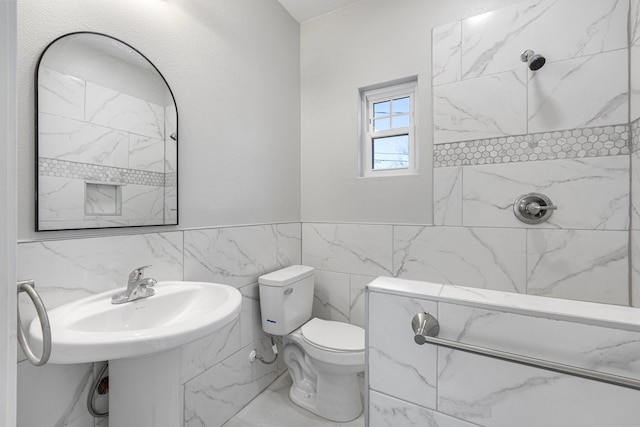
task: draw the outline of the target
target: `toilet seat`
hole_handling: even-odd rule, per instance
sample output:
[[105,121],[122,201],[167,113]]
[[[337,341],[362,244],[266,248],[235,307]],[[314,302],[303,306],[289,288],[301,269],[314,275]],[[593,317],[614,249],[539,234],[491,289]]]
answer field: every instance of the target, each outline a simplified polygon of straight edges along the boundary
[[[364,329],[358,326],[340,322],[326,321],[314,318],[298,329],[291,333],[285,336],[283,341],[286,346],[287,341],[292,341],[302,348],[309,356],[319,362],[346,368],[361,366],[360,370],[364,369],[365,358],[364,339]],[[335,348],[336,347],[350,347],[346,345],[337,344],[330,339],[324,340],[322,336],[327,335],[336,330],[344,332],[343,329],[351,329],[350,326],[355,328],[351,337],[355,340],[351,347],[360,349],[354,350]],[[316,328],[321,328],[327,331],[331,331],[326,334],[320,333],[320,338],[314,334]],[[311,335],[311,339],[303,335],[303,328]],[[311,322],[311,328],[304,327]],[[348,325],[349,327],[343,328],[341,325]],[[313,338],[320,342],[312,341]],[[335,323],[339,325],[331,325]]]
[[317,318],[313,318],[302,326],[300,329],[303,339],[309,344],[326,351],[337,352],[363,352],[365,347],[365,341],[364,330],[360,327],[350,324],[342,322],[324,320]]

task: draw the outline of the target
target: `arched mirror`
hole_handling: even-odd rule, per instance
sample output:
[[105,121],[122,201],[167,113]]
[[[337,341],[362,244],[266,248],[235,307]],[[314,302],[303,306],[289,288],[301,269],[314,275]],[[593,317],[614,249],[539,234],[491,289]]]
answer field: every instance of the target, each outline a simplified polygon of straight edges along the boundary
[[154,65],[136,49],[112,37],[94,33],[82,32],[65,35],[52,42],[41,55],[36,76],[36,231],[162,225],[178,224],[177,165],[178,115],[174,97],[165,79]]

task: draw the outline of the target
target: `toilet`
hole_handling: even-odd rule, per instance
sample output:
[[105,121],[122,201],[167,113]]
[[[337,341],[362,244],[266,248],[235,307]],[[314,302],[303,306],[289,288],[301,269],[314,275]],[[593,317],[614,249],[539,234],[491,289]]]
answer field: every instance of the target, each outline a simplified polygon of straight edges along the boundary
[[343,422],[355,419],[362,413],[363,405],[357,373],[364,371],[365,359],[365,337],[363,328],[346,323],[312,318],[312,309],[314,285],[313,267],[294,265],[259,277],[259,288],[263,330],[267,333],[283,337],[283,345],[282,356],[293,381],[289,394],[291,401],[321,417],[334,421]]

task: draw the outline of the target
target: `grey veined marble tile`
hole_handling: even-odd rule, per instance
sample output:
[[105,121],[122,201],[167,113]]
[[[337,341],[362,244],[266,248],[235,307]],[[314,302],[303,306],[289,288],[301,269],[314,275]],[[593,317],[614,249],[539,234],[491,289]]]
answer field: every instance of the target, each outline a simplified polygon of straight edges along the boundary
[[434,113],[434,144],[520,134],[526,133],[527,129],[526,110],[527,89],[526,74],[525,70],[516,70],[433,87]]
[[77,162],[124,168],[128,168],[128,157],[129,135],[125,132],[85,122],[40,112],[38,116],[38,153],[40,157]]
[[528,113],[528,132],[538,132],[619,124],[628,120],[628,53],[626,49],[613,51],[546,64],[538,73],[530,73],[529,80]]
[[463,79],[523,68],[519,55],[525,49],[534,49],[545,55],[550,62],[625,48],[627,44],[627,33],[626,35],[628,3],[620,0],[603,0],[586,2],[582,0],[535,0],[523,2],[463,20],[462,25],[462,75]]
[[630,20],[630,39],[632,44],[637,44],[640,37],[640,0],[630,0],[630,8],[629,12]]
[[[146,272],[146,276],[161,280],[183,280],[182,232],[167,232],[136,235],[22,243],[18,244],[18,276],[19,280],[34,279],[47,308],[51,309],[63,304],[77,299],[109,290],[125,287],[128,275],[135,268],[146,265],[152,265]],[[30,303],[21,304],[21,314],[26,325],[35,314]]]
[[[86,89],[86,101],[85,120],[92,123],[120,130],[163,140],[165,131],[164,120],[164,108],[149,101],[116,91],[94,83],[87,82]],[[126,111],[131,114],[122,114]]]
[[277,242],[277,248],[278,266],[283,268],[292,265],[301,264],[302,240],[302,227],[300,223],[293,223],[289,224],[276,224]]
[[625,305],[629,304],[628,231],[555,230],[527,230],[527,293],[536,295]]
[[446,25],[433,29],[432,34],[432,69],[433,85],[437,85],[459,81],[461,77],[461,72],[460,70],[461,62],[460,58],[461,54],[461,23],[458,21],[451,24]]
[[240,317],[240,328],[241,346],[245,346],[256,340],[260,339],[264,334],[262,327],[262,323],[260,306],[259,287],[258,282],[250,285],[239,288],[242,295],[242,307]]
[[371,276],[350,275],[350,305],[349,322],[358,326],[365,327],[365,315],[366,311],[365,304],[365,290],[367,285],[376,278]]
[[59,72],[47,67],[41,66],[38,71],[38,108],[39,112],[50,113],[62,117],[78,120],[84,120],[85,94],[85,81],[81,79],[65,74]]
[[377,293],[369,293],[368,329],[369,361],[368,370],[370,388],[431,409],[436,409],[437,392],[436,355],[438,349],[434,346],[419,346],[415,344],[411,327],[412,318],[418,312],[428,312],[437,317],[437,302]]
[[[631,224],[634,230],[640,230],[640,151],[636,151],[631,154],[631,203],[632,207],[631,212]],[[633,132],[640,131],[640,129],[635,128]]]
[[214,427],[221,426],[276,379],[276,364],[268,365],[250,362],[248,356],[252,349],[256,348],[261,355],[270,350],[270,341],[267,337],[253,343],[209,369],[185,384],[184,423],[185,427]]
[[394,275],[401,278],[423,280],[441,284],[451,284],[512,292],[525,293],[525,230],[517,229],[494,228],[394,226]]
[[[93,419],[86,408],[86,396],[92,379],[93,369],[93,364],[82,364],[64,365],[50,364],[40,367],[35,367],[26,361],[18,364],[17,370],[18,380],[18,396],[28,396],[17,401],[17,420],[19,426],[57,427],[85,427],[93,425]],[[37,403],[44,403],[39,407],[33,407]]]
[[313,316],[327,320],[331,320],[345,322],[349,322],[350,296],[350,276],[345,273],[339,273],[320,270],[315,270],[314,275],[314,289]]
[[632,230],[630,242],[631,246],[631,290],[632,288],[631,297],[631,305],[634,307],[640,307],[640,231]]
[[458,351],[438,349],[438,410],[454,417],[484,426],[501,427],[577,426],[592,426],[635,425],[640,417],[640,408],[637,404],[637,391],[544,370],[502,361]]
[[425,427],[473,427],[477,425],[454,418],[446,415],[384,394],[371,391],[369,403],[370,410],[369,427],[412,427],[416,426]]
[[463,167],[447,167],[445,168],[435,168],[434,171],[434,225],[462,226],[462,212]]
[[241,287],[257,282],[259,276],[268,272],[278,269],[276,246],[276,233],[274,225],[262,225],[260,226],[232,227],[226,228],[194,230],[185,231],[185,279],[190,280],[198,280],[211,281]]
[[138,135],[130,134],[129,139],[129,148],[128,152],[129,163],[128,168],[133,169],[165,173],[165,141],[160,139]]
[[493,309],[446,303],[439,303],[438,318],[440,325],[440,338],[527,356],[626,377],[640,379],[640,333],[613,327],[599,326],[589,324],[578,318],[570,318],[566,320],[551,319],[538,314],[522,314],[503,311],[506,307],[497,307]]
[[[624,230],[628,228],[629,218],[629,156],[610,156],[606,157],[536,162],[531,162],[465,167],[463,185],[463,224],[467,226],[593,229]],[[558,208],[547,221],[541,224],[528,225],[518,220],[513,213],[513,205],[519,196],[532,192],[545,193]]]
[[391,274],[392,264],[391,246],[392,242],[392,226],[381,225],[305,223],[302,227],[303,233],[303,263],[318,269],[355,274],[375,276]]
[[66,220],[84,221],[85,213],[85,184],[83,180],[62,177],[44,176],[40,176],[38,184],[38,215],[39,227],[46,229],[42,222]]
[[240,323],[240,318],[238,318],[220,330],[199,340],[184,345],[181,350],[181,382],[184,383],[202,373],[232,354],[238,351],[241,347]]

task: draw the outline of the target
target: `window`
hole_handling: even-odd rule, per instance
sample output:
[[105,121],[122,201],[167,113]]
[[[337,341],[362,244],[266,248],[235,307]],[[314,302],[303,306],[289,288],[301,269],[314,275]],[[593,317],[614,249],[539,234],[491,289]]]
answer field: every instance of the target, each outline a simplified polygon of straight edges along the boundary
[[411,174],[415,172],[415,110],[416,80],[408,83],[397,84],[375,89],[361,91],[362,105],[361,160],[361,175],[366,177]]

